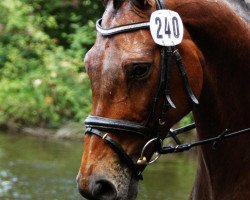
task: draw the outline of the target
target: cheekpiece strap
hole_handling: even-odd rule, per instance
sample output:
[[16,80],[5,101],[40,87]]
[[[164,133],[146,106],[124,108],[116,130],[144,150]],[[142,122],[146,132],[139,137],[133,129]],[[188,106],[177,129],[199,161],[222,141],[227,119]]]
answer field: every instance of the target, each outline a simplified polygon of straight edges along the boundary
[[166,9],[166,7],[163,1],[161,0],[156,0],[157,9],[160,10]]

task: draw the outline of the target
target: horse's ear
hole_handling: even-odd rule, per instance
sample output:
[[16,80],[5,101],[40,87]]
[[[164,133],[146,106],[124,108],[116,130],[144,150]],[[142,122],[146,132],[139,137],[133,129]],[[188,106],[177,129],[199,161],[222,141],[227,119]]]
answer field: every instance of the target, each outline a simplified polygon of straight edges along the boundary
[[[142,10],[149,9],[151,6],[149,2],[151,0],[131,0],[133,4],[137,7]],[[115,9],[119,9],[122,4],[125,1],[123,0],[113,0],[113,4]],[[104,6],[106,7],[107,4],[109,0],[101,0]]]
[[[120,7],[124,1],[125,0],[113,0],[113,5],[115,10],[116,8],[116,10],[120,8]],[[109,0],[101,0],[104,6],[106,7],[106,5],[107,5]]]
[[102,4],[106,7],[107,3],[108,3],[108,0],[101,0]]
[[148,1],[150,0],[132,0],[132,3],[137,7],[142,10],[146,10],[150,8],[151,6],[150,2]]

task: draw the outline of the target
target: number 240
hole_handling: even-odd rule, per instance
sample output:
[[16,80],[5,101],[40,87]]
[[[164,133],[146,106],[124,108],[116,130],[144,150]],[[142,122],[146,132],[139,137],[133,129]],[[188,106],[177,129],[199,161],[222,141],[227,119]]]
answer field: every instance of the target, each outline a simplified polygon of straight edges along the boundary
[[[179,38],[180,34],[179,29],[178,19],[175,17],[172,18],[173,34],[175,38]],[[162,22],[161,18],[157,17],[156,16],[155,21],[156,25],[158,25],[157,34],[157,38],[160,39],[164,37],[162,36],[164,35],[160,34],[160,31],[162,27]],[[163,18],[165,19],[165,33],[170,39],[171,34],[170,25],[168,22],[168,21],[167,17]]]

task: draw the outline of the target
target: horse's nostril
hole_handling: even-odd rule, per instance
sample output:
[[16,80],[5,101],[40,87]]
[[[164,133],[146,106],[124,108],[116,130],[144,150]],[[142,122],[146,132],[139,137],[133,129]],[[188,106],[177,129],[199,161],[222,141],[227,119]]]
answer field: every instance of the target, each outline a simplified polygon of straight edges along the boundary
[[103,200],[115,200],[117,196],[117,192],[114,185],[110,182],[106,180],[97,180],[93,186],[92,190],[92,194],[94,198],[94,199]]

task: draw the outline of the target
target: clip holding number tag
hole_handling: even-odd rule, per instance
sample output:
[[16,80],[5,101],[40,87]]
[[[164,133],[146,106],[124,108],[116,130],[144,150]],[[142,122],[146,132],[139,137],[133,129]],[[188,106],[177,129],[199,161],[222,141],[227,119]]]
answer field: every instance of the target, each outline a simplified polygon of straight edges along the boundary
[[162,46],[173,46],[177,45],[181,43],[183,38],[184,30],[182,21],[178,13],[170,10],[157,10],[151,14],[150,21],[150,31],[154,41],[158,44]]

